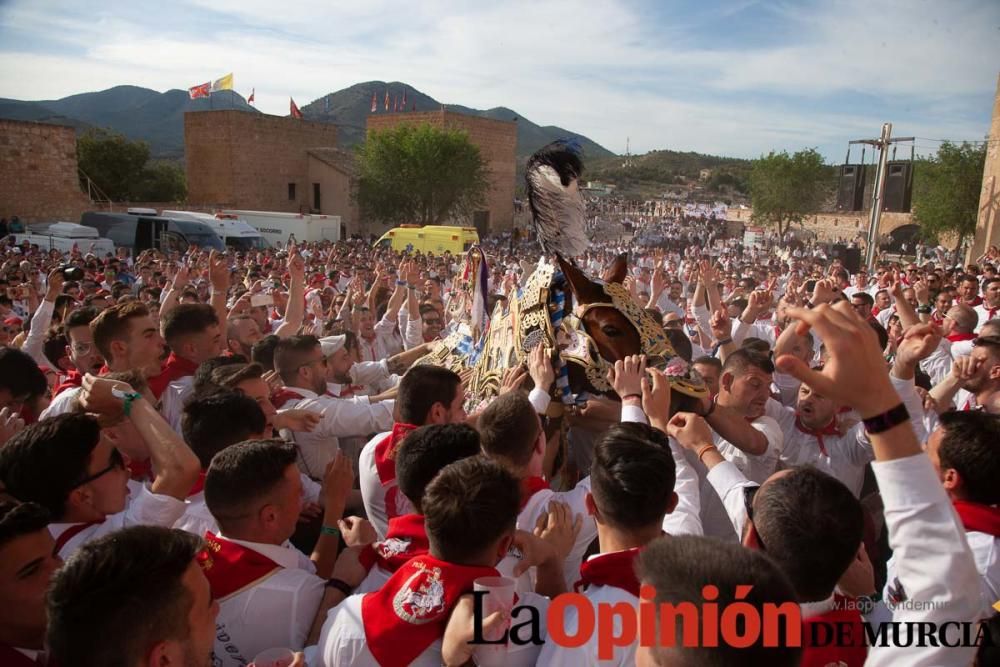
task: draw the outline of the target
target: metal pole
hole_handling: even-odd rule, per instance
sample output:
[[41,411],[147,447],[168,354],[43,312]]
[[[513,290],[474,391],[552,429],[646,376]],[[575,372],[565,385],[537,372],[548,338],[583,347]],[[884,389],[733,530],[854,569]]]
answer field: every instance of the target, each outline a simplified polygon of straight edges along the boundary
[[878,243],[878,233],[883,204],[883,192],[886,174],[886,165],[888,158],[888,147],[890,143],[892,123],[884,123],[882,127],[881,136],[877,144],[879,151],[879,159],[876,172],[868,234],[868,243],[866,257],[866,265],[869,271],[873,271]]

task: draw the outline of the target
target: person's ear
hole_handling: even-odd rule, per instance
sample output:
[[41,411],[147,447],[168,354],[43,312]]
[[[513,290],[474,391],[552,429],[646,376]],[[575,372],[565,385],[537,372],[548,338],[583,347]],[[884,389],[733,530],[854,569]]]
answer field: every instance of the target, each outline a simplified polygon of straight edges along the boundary
[[435,402],[432,406],[429,412],[429,419],[426,423],[433,424],[446,424],[448,411],[446,406],[445,406],[440,402]]
[[175,640],[167,640],[156,643],[150,651],[147,658],[144,662],[144,667],[182,667],[186,664],[185,659],[186,659],[185,652],[179,641]]
[[585,508],[589,516],[593,516],[596,520],[599,516],[599,511],[594,500],[593,494],[588,491],[585,496]]
[[503,559],[507,554],[513,542],[513,533],[508,533],[499,540],[497,551],[497,562]]
[[127,355],[127,350],[128,346],[124,341],[116,340],[112,340],[110,345],[110,349],[114,357],[122,357]]
[[720,379],[720,387],[725,390],[730,391],[734,382],[735,378],[734,374],[730,372],[724,372]]
[[276,523],[278,516],[277,508],[272,504],[266,504],[258,511],[258,518],[262,525],[269,527]]
[[949,468],[944,471],[942,484],[947,491],[955,491],[963,486],[963,481],[958,471],[953,468]]

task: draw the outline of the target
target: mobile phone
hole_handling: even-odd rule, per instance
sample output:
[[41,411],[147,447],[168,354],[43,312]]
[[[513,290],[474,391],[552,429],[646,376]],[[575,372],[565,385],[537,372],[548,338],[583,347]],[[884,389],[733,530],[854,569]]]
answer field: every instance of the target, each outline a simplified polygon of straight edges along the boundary
[[273,299],[272,295],[268,294],[256,294],[251,296],[251,306],[254,307],[269,306],[273,305]]

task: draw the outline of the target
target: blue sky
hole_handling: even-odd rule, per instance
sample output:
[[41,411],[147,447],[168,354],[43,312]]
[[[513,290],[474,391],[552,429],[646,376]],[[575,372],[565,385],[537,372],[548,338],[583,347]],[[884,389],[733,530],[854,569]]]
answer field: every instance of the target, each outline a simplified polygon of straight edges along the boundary
[[1000,3],[995,0],[926,2],[920,0],[761,2],[507,0],[485,3],[432,0],[417,2],[310,0],[277,3],[252,0],[209,0],[69,2],[46,0],[0,0],[0,97],[39,101],[128,83],[160,90],[188,87],[233,71],[237,90],[245,96],[255,87],[258,109],[287,115],[289,94],[302,106],[327,93],[366,80],[403,81],[441,101],[479,108],[506,106],[541,125],[556,125],[585,134],[613,151],[624,152],[627,136],[635,153],[662,147],[752,158],[770,150],[816,147],[831,161],[842,161],[848,139],[876,136],[883,121],[894,122],[894,134],[919,136],[918,153],[935,151],[938,139],[980,140],[987,134],[1000,64]]

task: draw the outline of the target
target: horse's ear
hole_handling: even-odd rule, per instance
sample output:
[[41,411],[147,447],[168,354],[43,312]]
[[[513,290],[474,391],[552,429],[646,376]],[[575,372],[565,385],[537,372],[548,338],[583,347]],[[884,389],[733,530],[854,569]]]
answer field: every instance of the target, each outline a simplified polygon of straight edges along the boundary
[[605,269],[602,278],[607,283],[622,283],[628,274],[627,257],[625,253],[620,253]]
[[600,286],[592,281],[574,264],[566,260],[557,253],[556,255],[557,261],[578,303],[585,304],[605,301],[603,290]]

